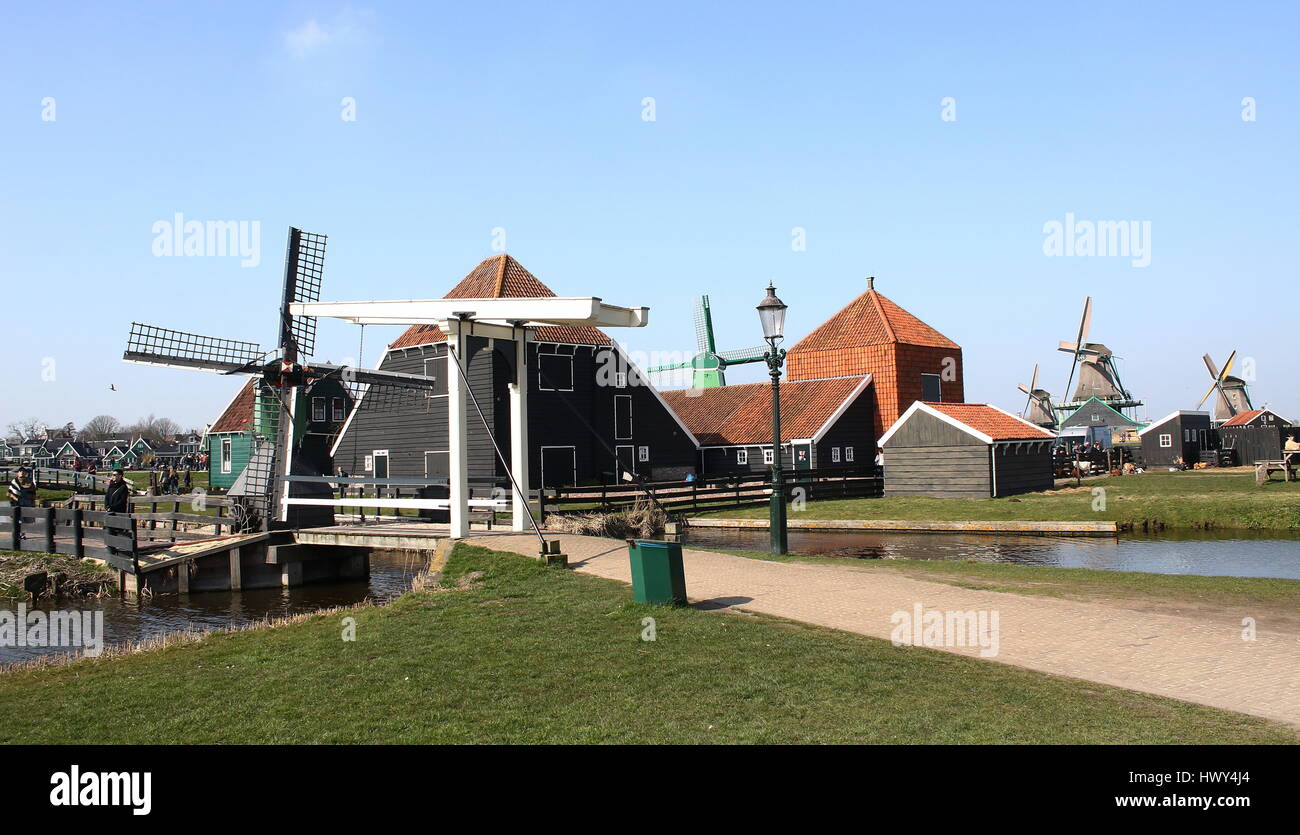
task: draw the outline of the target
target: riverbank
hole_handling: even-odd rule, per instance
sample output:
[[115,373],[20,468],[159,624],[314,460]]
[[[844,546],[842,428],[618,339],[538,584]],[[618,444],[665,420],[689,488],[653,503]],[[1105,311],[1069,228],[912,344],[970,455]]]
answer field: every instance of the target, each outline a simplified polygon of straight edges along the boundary
[[97,593],[116,588],[116,573],[98,562],[78,559],[70,556],[28,552],[0,551],[0,599],[21,600],[51,594],[57,589],[61,595],[74,596]]
[[[541,565],[527,557],[463,545],[456,548],[436,589],[406,594],[389,605],[349,612],[355,640],[345,640],[349,625],[336,615],[309,617],[283,628],[219,635],[145,654],[0,675],[0,741],[46,743],[843,743],[1298,743],[1300,735],[1291,727],[1231,712],[1033,671],[752,613],[635,605],[624,583]],[[138,710],[140,692],[167,710]],[[26,709],[38,697],[43,710]]]
[[1300,632],[1300,580],[1257,577],[1210,576],[1137,572],[961,560],[904,559],[846,560],[842,557],[794,554],[775,556],[769,552],[691,545],[695,548],[765,561],[844,566],[866,572],[892,574],[959,587],[1108,604],[1132,610],[1201,617],[1238,625],[1245,615],[1270,628]]
[[[1004,498],[952,499],[901,497],[808,501],[802,510],[791,509],[790,518],[813,520],[1009,521],[1112,521],[1122,531],[1146,531],[1168,529],[1300,530],[1300,482],[1273,481],[1260,488],[1248,468],[1152,473],[1094,479],[1080,486]],[[768,509],[765,505],[712,511],[699,514],[703,518],[767,519]]]

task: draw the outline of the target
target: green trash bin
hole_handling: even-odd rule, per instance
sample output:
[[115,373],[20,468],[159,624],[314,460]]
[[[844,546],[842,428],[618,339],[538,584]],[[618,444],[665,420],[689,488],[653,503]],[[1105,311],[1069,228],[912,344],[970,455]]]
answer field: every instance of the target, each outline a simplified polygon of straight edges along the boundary
[[687,602],[681,544],[673,542],[629,539],[628,542],[634,601],[639,603],[658,604],[675,603],[684,606]]

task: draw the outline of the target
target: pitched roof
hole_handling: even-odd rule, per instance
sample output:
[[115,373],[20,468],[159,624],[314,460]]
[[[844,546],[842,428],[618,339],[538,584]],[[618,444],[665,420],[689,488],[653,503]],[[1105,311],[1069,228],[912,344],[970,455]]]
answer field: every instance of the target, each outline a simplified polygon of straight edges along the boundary
[[250,431],[255,405],[255,379],[250,379],[237,394],[208,432],[212,433]]
[[892,343],[958,349],[958,345],[896,304],[873,289],[868,289],[789,349],[790,353],[839,349]]
[[1249,424],[1265,412],[1272,414],[1282,422],[1289,423],[1286,419],[1272,410],[1264,408],[1241,412],[1223,423],[1220,428],[1228,426],[1241,426]]
[[988,442],[1014,440],[1048,440],[1056,438],[1055,434],[996,407],[986,404],[964,403],[945,403],[916,401],[877,442],[882,445],[891,437],[896,429],[902,425],[917,411],[925,411]]
[[1155,429],[1162,426],[1173,419],[1182,416],[1192,416],[1209,418],[1209,412],[1190,410],[1177,410],[1153,422],[1138,431],[1138,435],[1142,436]]
[[[704,446],[747,444],[772,444],[770,384],[754,383],[699,389],[661,391],[663,399]],[[782,440],[813,438],[840,409],[859,388],[870,381],[870,375],[840,378],[786,382],[781,385]]]
[[[512,257],[504,253],[485,259],[473,268],[444,298],[507,298],[556,297],[555,293],[528,271]],[[534,328],[535,341],[571,344],[598,345],[611,345],[611,339],[598,329],[587,326],[550,326]],[[403,348],[440,343],[446,340],[446,335],[435,325],[424,324],[412,326],[388,346],[392,348]]]

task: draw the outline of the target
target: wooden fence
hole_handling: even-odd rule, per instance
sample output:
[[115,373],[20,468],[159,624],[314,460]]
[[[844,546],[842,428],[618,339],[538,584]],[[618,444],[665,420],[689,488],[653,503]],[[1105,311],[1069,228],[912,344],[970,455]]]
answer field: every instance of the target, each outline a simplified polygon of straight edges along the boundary
[[[547,488],[541,492],[542,514],[596,510],[607,512],[631,506],[648,494],[667,512],[695,512],[747,505],[768,503],[771,495],[771,477],[769,472],[700,479],[695,481],[647,482],[640,486],[627,485]],[[855,468],[824,468],[816,470],[785,470],[782,474],[787,501],[822,499],[876,497],[882,496],[882,479],[877,476],[873,467]]]
[[[38,488],[45,489],[97,490],[102,492],[106,489],[111,476],[103,474],[94,474],[54,468],[27,468],[33,472],[33,480]],[[6,487],[16,475],[19,466],[0,466],[0,479]]]

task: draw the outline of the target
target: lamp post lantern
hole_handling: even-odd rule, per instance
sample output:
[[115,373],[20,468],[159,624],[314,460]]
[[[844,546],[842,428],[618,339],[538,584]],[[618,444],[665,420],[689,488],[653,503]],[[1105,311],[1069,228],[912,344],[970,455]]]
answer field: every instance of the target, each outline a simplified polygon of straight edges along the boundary
[[777,347],[782,338],[787,307],[776,295],[774,286],[770,281],[766,296],[757,307],[765,339],[770,349],[764,356],[771,380],[772,406],[773,452],[771,475],[772,489],[770,500],[770,551],[774,554],[785,554],[787,550],[787,530],[781,455],[780,395],[779,382],[786,351]]

